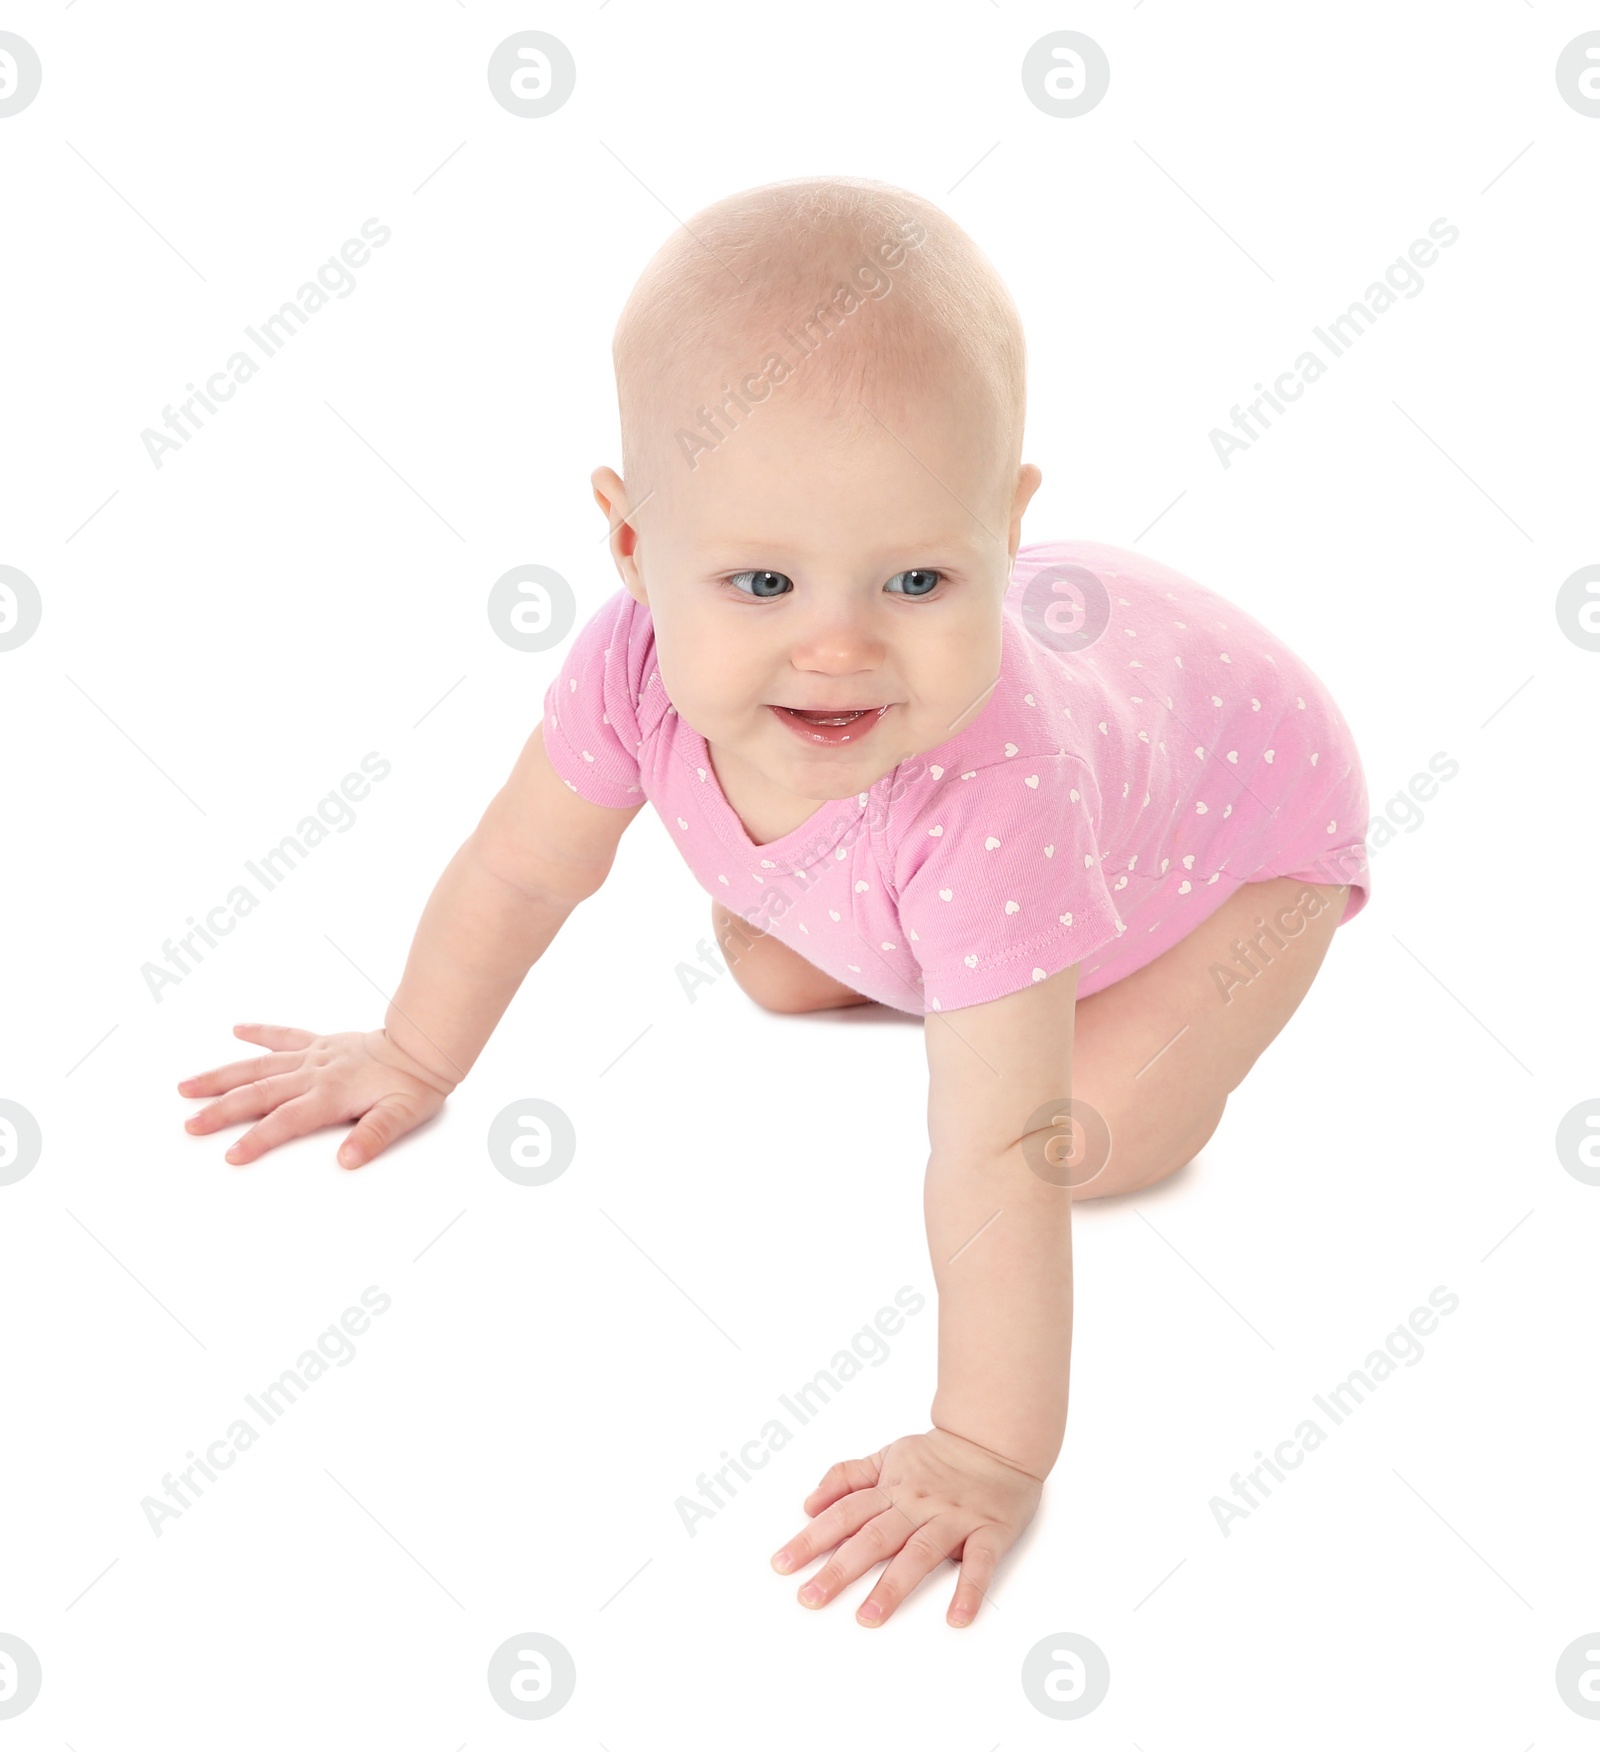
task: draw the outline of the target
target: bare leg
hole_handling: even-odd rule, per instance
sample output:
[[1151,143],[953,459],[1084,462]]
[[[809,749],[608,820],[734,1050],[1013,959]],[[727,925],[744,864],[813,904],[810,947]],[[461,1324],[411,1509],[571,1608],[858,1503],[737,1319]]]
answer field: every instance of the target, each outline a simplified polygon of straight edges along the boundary
[[[1243,886],[1198,928],[1143,969],[1079,1001],[1075,1011],[1072,1094],[1101,1114],[1112,1136],[1112,1153],[1101,1170],[1071,1191],[1075,1201],[1127,1192],[1163,1179],[1190,1161],[1216,1131],[1228,1098],[1299,1005],[1320,967],[1344,907],[1347,888],[1276,878]],[[713,930],[739,986],[759,1004],[778,1013],[801,1013],[871,1002],[714,901]]]
[[1195,931],[1133,974],[1077,1002],[1075,1013],[1072,1095],[1100,1113],[1111,1133],[1111,1151],[1103,1169],[1072,1191],[1075,1200],[1136,1190],[1164,1178],[1191,1160],[1216,1130],[1228,1097],[1299,1005],[1320,967],[1345,905],[1347,888],[1276,878],[1244,885]]
[[761,1006],[779,1013],[800,1013],[872,1002],[869,998],[832,978],[787,946],[746,922],[714,900],[712,913],[714,936],[739,986]]

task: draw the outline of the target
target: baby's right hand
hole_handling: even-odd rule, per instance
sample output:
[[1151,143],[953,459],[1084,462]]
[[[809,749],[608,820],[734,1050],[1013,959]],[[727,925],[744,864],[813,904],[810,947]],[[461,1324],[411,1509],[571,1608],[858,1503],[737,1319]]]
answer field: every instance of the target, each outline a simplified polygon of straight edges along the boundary
[[455,1084],[424,1068],[390,1040],[383,1029],[322,1036],[297,1028],[252,1024],[235,1026],[236,1036],[273,1050],[181,1081],[177,1091],[190,1097],[223,1096],[187,1119],[185,1129],[197,1135],[246,1119],[261,1119],[225,1153],[229,1163],[244,1164],[287,1140],[325,1126],[352,1120],[360,1121],[336,1154],[343,1166],[358,1167],[437,1112]]

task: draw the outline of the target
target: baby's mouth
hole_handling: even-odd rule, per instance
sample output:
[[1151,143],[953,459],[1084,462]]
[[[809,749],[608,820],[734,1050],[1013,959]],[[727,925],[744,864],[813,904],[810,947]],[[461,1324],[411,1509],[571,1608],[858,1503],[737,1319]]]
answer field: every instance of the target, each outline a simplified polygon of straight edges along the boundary
[[848,724],[865,715],[869,708],[834,714],[783,707],[782,709],[805,722],[820,726],[842,726]]
[[805,722],[817,726],[842,727],[874,712],[881,716],[889,707],[888,706],[870,707],[833,712],[803,709],[784,706],[777,708]]

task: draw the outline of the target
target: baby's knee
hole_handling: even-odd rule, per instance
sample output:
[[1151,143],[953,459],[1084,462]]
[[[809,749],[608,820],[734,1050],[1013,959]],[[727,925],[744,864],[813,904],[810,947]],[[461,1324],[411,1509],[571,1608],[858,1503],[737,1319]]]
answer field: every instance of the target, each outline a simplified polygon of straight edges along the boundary
[[723,956],[739,987],[762,1008],[777,1014],[798,1014],[869,1001],[865,997],[840,984],[803,957],[713,901],[713,931]]
[[798,1014],[868,1002],[865,997],[838,982],[781,944],[766,938],[736,963],[730,962],[737,983],[760,1007],[777,1014]]
[[1169,1122],[1150,1126],[1132,1123],[1119,1125],[1113,1116],[1109,1125],[1110,1149],[1100,1168],[1071,1189],[1075,1201],[1142,1190],[1163,1181],[1190,1163],[1216,1132],[1226,1107],[1226,1095],[1188,1115],[1176,1127]]

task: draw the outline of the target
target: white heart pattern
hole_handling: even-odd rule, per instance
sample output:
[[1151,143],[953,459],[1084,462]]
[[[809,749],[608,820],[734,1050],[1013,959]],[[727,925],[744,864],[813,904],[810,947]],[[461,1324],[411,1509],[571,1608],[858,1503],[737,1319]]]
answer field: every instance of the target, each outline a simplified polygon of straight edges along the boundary
[[991,835],[985,839],[985,850],[992,850],[998,848],[1001,843],[999,839]]
[[1038,775],[1029,775],[1024,782],[1030,788],[1036,789],[1039,783]]
[[1004,911],[1008,916],[1013,914],[1020,910],[1019,905],[1015,900],[1008,900],[1005,904]]
[[939,890],[940,898],[947,902],[951,900],[953,896],[953,891],[947,888]]

